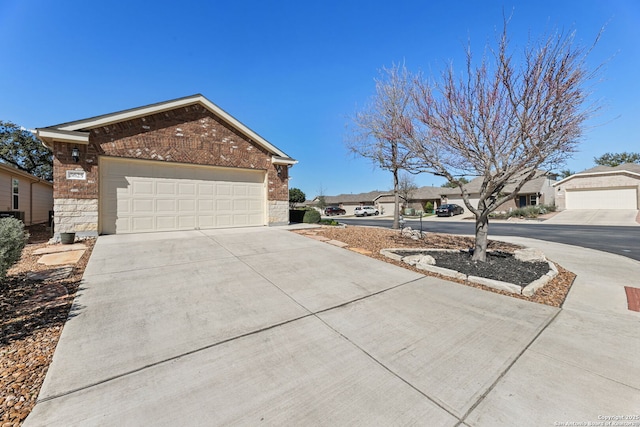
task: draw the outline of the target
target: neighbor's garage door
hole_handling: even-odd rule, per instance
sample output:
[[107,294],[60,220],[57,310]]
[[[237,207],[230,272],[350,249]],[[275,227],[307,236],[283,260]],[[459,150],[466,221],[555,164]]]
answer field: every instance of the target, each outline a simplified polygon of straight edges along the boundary
[[102,234],[112,234],[233,227],[258,226],[265,224],[265,171],[172,164],[164,162],[100,158],[100,215]]
[[620,189],[574,190],[567,190],[566,195],[566,208],[575,210],[582,209],[638,209],[637,198],[637,188],[618,188]]

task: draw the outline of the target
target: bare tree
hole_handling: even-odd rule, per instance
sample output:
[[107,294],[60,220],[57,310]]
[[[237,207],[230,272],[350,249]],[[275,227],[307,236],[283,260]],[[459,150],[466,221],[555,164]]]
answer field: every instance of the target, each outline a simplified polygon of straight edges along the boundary
[[[583,131],[585,121],[592,116],[599,107],[594,103],[587,103],[589,87],[598,70],[589,71],[585,60],[595,44],[588,49],[575,44],[575,34],[553,34],[538,41],[530,40],[524,49],[523,56],[519,61],[510,50],[506,22],[497,42],[497,49],[488,49],[478,65],[473,64],[471,50],[467,50],[465,71],[461,76],[455,72],[452,66],[443,72],[439,80],[428,80],[419,75],[415,77],[412,89],[416,108],[413,120],[411,151],[420,161],[425,169],[443,177],[460,188],[466,207],[476,216],[474,260],[485,261],[488,241],[489,214],[502,204],[514,198],[526,182],[535,177],[539,170],[551,170],[563,164],[575,152]],[[470,203],[469,194],[462,181],[462,176],[478,176],[482,178],[477,207]]]
[[405,201],[407,208],[410,201],[414,197],[415,192],[418,188],[415,182],[414,176],[409,174],[405,172],[399,174],[398,183],[398,193],[401,198]]
[[347,143],[347,148],[353,153],[369,159],[379,168],[390,171],[393,175],[395,211],[393,225],[394,230],[399,228],[399,194],[398,190],[399,180],[398,174],[400,169],[411,170],[414,159],[406,145],[408,132],[411,126],[409,112],[411,101],[410,87],[411,83],[410,74],[404,66],[394,65],[390,68],[383,68],[380,73],[381,77],[376,80],[376,93],[369,104],[352,119],[355,129]]

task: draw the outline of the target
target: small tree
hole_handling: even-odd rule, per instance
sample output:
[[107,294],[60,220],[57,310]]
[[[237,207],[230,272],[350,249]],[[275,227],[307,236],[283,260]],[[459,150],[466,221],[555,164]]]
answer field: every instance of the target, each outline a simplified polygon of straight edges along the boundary
[[399,195],[405,202],[407,208],[409,203],[413,198],[415,192],[418,188],[415,182],[415,177],[406,173],[402,173],[399,175],[398,186],[398,191]]
[[414,159],[407,147],[406,140],[407,131],[411,124],[408,115],[411,101],[410,84],[410,75],[406,68],[395,65],[388,69],[384,67],[381,72],[382,77],[376,80],[376,94],[372,99],[369,105],[355,115],[353,119],[356,129],[347,144],[348,149],[353,153],[371,160],[375,166],[392,173],[395,209],[392,229],[399,229],[399,170],[411,170]]
[[[444,72],[439,80],[427,80],[417,75],[412,89],[416,108],[413,120],[411,150],[425,169],[442,176],[459,188],[466,206],[476,217],[474,260],[485,261],[488,242],[489,214],[502,204],[514,198],[520,191],[524,184],[536,176],[539,170],[551,170],[564,163],[575,151],[583,131],[583,124],[597,109],[596,105],[585,105],[589,94],[585,86],[595,75],[587,69],[586,58],[590,50],[574,46],[574,34],[555,34],[539,41],[531,41],[525,46],[521,63],[509,50],[506,21],[496,49],[489,49],[476,66],[473,62],[470,48],[467,52],[465,73],[458,75],[451,66]],[[460,179],[464,176],[480,176],[481,182],[477,206],[471,204],[468,192]]]
[[289,190],[289,200],[290,208],[294,208],[297,203],[304,203],[306,199],[306,196],[304,192],[297,188],[292,188],[290,189]]
[[596,165],[608,166],[613,167],[618,166],[622,164],[632,163],[636,163],[640,164],[640,153],[624,152],[620,153],[606,153],[599,157],[595,157],[594,161]]
[[45,180],[49,181],[53,181],[53,161],[52,152],[46,147],[29,131],[10,122],[0,121],[0,162],[6,163],[26,172]]

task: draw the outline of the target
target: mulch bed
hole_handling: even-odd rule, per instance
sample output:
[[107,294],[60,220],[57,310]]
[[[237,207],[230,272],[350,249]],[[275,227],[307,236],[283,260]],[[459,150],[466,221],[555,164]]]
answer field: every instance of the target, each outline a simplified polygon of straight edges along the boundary
[[404,256],[409,255],[429,255],[433,257],[436,262],[435,266],[457,271],[466,275],[486,278],[515,284],[521,287],[524,287],[549,272],[549,265],[545,262],[524,262],[517,259],[511,254],[506,252],[488,252],[487,257],[485,262],[472,261],[472,254],[467,250],[463,250],[455,252],[442,252],[425,250],[418,252],[414,251],[403,253],[403,251],[394,251],[394,253]]
[[20,261],[9,270],[6,280],[0,283],[0,396],[0,427],[20,426],[34,406],[64,325],[70,313],[71,306],[95,242],[91,239],[82,242],[87,246],[87,250],[78,263],[74,265],[71,274],[64,279],[45,281],[33,279],[33,272],[44,272],[52,267],[36,263],[40,256],[32,254],[36,249],[47,247],[50,236],[50,230],[43,226],[33,226],[27,228],[30,234],[29,242],[23,251]]

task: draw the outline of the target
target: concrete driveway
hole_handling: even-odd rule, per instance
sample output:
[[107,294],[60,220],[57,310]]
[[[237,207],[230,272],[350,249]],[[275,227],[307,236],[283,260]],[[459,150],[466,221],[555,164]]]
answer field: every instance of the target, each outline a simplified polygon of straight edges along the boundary
[[637,221],[638,215],[638,210],[565,210],[558,213],[544,222],[546,224],[581,225],[623,226],[640,226]]
[[[536,345],[534,353],[528,350],[549,325],[554,324],[560,310],[421,275],[371,258],[279,229],[249,229],[183,232],[99,237],[69,319],[66,324],[36,406],[24,426],[113,425],[389,425],[470,426],[554,423],[549,414],[561,414],[561,421],[587,419],[597,421],[597,414],[630,414],[640,400],[619,380],[606,382],[605,391],[591,390],[576,363],[570,372],[552,370],[531,376],[545,362],[539,355],[558,346],[557,339]],[[555,396],[551,413],[516,393],[500,398],[506,379],[524,378],[511,387],[543,394],[554,382],[558,374],[564,390],[586,394],[587,399]],[[529,407],[518,421],[504,416],[506,403],[511,408]],[[638,339],[628,336],[624,343],[632,355]],[[569,344],[563,343],[563,356],[575,360]],[[632,360],[623,369],[634,379]],[[519,369],[515,377],[507,375],[514,364]]]

